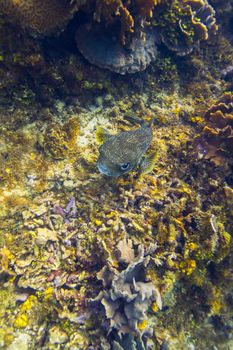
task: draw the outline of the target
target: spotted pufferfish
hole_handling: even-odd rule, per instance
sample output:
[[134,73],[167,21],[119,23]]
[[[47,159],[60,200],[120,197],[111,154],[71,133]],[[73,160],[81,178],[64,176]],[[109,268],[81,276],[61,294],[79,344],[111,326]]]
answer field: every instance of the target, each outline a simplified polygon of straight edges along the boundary
[[101,127],[97,127],[96,134],[97,142],[102,143],[99,149],[99,156],[97,162],[97,167],[100,172],[101,173],[110,177],[119,177],[128,173],[133,170],[139,169],[141,175],[152,171],[158,155],[154,154],[148,157],[144,157],[146,152],[150,146],[153,138],[152,126],[154,118],[148,123],[135,118],[132,118],[137,120],[141,125],[141,127],[136,129],[119,133],[115,135],[109,134],[107,130]]

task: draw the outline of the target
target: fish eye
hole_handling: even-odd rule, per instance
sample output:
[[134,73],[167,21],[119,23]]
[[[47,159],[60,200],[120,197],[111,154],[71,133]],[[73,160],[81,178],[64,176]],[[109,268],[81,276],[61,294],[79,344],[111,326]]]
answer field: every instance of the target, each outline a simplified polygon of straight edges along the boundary
[[126,163],[120,165],[121,170],[125,171],[126,170],[129,168],[130,163],[128,163],[130,162]]

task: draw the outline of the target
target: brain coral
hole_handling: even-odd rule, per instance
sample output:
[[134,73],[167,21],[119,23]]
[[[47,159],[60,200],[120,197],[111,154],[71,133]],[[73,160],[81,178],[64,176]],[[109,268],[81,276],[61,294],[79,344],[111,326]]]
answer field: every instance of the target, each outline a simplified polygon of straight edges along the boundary
[[71,4],[69,0],[2,0],[0,3],[0,11],[8,15],[11,20],[17,22],[24,27],[32,29],[39,33],[47,33],[52,31],[58,27],[62,27],[66,23],[69,18],[71,18],[76,7]]
[[204,146],[206,153],[205,158],[212,160],[216,165],[221,165],[227,162],[232,161],[233,143],[233,92],[226,92],[218,101],[209,108],[205,114],[206,121],[207,121],[206,125],[203,130],[202,135]]

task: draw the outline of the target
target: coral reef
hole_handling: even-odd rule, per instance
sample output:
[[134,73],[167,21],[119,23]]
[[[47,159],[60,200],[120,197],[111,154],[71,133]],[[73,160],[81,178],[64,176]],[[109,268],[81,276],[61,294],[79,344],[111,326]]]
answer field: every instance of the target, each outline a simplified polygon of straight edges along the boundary
[[8,15],[11,20],[17,22],[22,26],[33,30],[39,33],[48,33],[53,31],[59,27],[63,27],[66,22],[72,17],[74,9],[68,0],[44,0],[40,1],[36,0],[22,0],[18,1],[10,0],[2,0],[0,7],[0,11]]
[[191,53],[195,47],[197,47],[202,40],[207,40],[212,35],[216,33],[218,27],[216,26],[215,12],[213,8],[206,0],[192,1],[179,1],[173,0],[167,2],[166,7],[156,12],[152,23],[157,27],[161,37],[162,42],[172,51],[178,55],[183,56]]
[[[162,303],[160,293],[152,283],[145,280],[145,276],[146,267],[148,266],[150,258],[144,251],[144,246],[138,246],[138,253],[136,256],[131,241],[124,239],[119,242],[117,247],[118,251],[118,257],[117,262],[120,264],[124,263],[128,266],[119,271],[111,266],[108,265],[103,267],[101,271],[97,275],[98,279],[102,280],[104,290],[100,292],[94,301],[100,301],[104,307],[106,316],[109,322],[109,331],[116,330],[119,337],[123,335],[138,333],[140,335],[142,330],[144,333],[147,323],[146,318],[146,312],[153,301],[157,300],[158,308],[162,309]],[[155,245],[154,247],[150,249],[151,255],[156,248]]]
[[110,70],[121,74],[134,73],[145,70],[149,65],[152,62],[156,59],[157,51],[153,33],[149,31],[146,31],[145,38],[133,37],[129,48],[124,48],[118,41],[113,39],[113,34],[110,30],[107,34],[105,28],[95,26],[93,27],[86,25],[79,28],[76,34],[76,39],[77,47],[86,59],[91,63],[102,68],[106,68]]
[[[103,25],[99,28],[92,24],[86,26],[82,26],[77,32],[76,39],[77,45],[82,54],[92,63],[100,67],[109,69],[122,74],[129,73],[134,73],[143,70],[152,62],[156,59],[156,48],[155,44],[161,41],[172,51],[181,56],[189,54],[199,45],[200,41],[204,41],[217,32],[217,28],[214,8],[210,6],[206,0],[194,1],[185,1],[179,2],[173,0],[160,6],[155,2],[149,2],[144,5],[140,2],[132,3],[132,13],[135,12],[137,18],[133,18],[130,13],[123,5],[121,1],[119,1],[109,3],[99,2],[97,6],[97,11],[93,17]],[[119,15],[121,19],[121,43],[118,36],[114,37],[117,34],[115,22]],[[150,31],[144,29],[144,22],[146,18],[151,18]],[[126,33],[131,33],[130,38],[126,39]],[[106,33],[104,24],[108,26],[108,33]],[[153,13],[152,8],[156,5],[158,5]],[[112,16],[115,12],[116,17]]]
[[[0,15],[0,163],[0,347],[9,350],[69,350],[135,349],[139,350],[216,349],[223,350],[232,348],[233,279],[232,275],[233,217],[232,132],[232,85],[230,73],[233,59],[230,26],[231,14],[225,12],[223,2],[210,1],[216,12],[216,16],[205,1],[103,1],[69,1],[71,21],[61,18],[61,25],[48,31],[58,35],[35,35],[35,33],[48,34],[28,24],[21,28],[11,16]],[[154,116],[152,143],[149,152],[155,156],[156,161],[150,174],[138,177],[136,171],[114,180],[102,176],[96,167],[98,148],[95,135],[97,127],[104,127],[114,134],[136,128],[131,116],[149,121]],[[172,50],[156,41],[157,49],[156,58],[144,72],[128,75],[115,74],[92,65],[79,54],[76,48],[75,37],[78,27],[87,23],[103,28],[115,38],[123,52],[130,52],[130,44],[139,39],[144,56],[148,44],[144,35],[148,32],[165,33]],[[186,52],[193,48],[191,54],[180,58],[173,49],[177,45]],[[211,40],[215,27],[215,15],[221,25],[217,35]],[[14,9],[24,1],[14,1]]]
[[152,17],[154,7],[161,1],[153,0],[142,1],[140,0],[130,1],[126,4],[120,0],[114,1],[97,1],[96,5],[96,9],[94,13],[94,19],[98,22],[104,22],[107,26],[112,25],[115,23],[120,22],[120,39],[122,44],[125,45],[129,39],[128,35],[135,32],[139,34],[142,30],[145,24],[145,21]]
[[203,136],[202,135],[203,142],[202,146],[205,154],[205,158],[211,160],[217,165],[223,165],[229,162],[232,162],[233,140],[233,92],[226,92],[216,101],[207,111],[204,116],[207,122],[202,132]]
[[47,128],[45,131],[44,140],[42,141],[42,145],[46,153],[50,155],[55,159],[60,159],[64,158],[70,154],[75,148],[77,140],[77,137],[79,133],[79,124],[78,120],[74,118],[70,118],[67,122],[62,125],[55,123],[48,124]]
[[162,42],[172,51],[181,56],[189,54],[199,45],[200,41],[206,40],[216,32],[217,28],[214,10],[207,0],[191,1],[183,1],[171,0],[167,2],[152,0],[144,2],[139,0],[130,1],[125,5],[121,0],[113,1],[95,1],[91,4],[88,0],[78,1],[68,1],[46,0],[42,3],[36,0],[32,0],[28,2],[20,1],[16,3],[11,0],[5,0],[0,8],[2,12],[7,13],[12,22],[19,21],[21,25],[43,34],[55,32],[57,28],[62,28],[72,17],[74,13],[79,12],[80,8],[87,16],[89,24],[81,25],[77,24],[76,42],[79,50],[89,62],[102,68],[106,68],[115,72],[123,74],[128,73],[134,73],[146,69],[148,65],[156,59],[156,43]]

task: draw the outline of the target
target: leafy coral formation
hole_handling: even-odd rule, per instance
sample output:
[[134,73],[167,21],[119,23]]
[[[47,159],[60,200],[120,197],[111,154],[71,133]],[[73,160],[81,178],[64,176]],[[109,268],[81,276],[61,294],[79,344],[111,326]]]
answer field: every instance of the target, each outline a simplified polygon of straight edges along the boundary
[[157,51],[153,33],[149,31],[145,34],[145,38],[135,37],[131,40],[130,49],[122,46],[118,41],[113,39],[113,33],[110,31],[107,35],[105,30],[100,27],[81,26],[76,33],[76,38],[77,46],[85,58],[94,65],[122,74],[129,73],[134,73],[145,70],[149,65],[152,62],[156,59]]
[[158,29],[160,32],[162,42],[171,50],[180,56],[183,56],[191,53],[196,46],[203,40],[207,40],[212,35],[216,33],[217,29],[215,15],[215,11],[211,5],[206,0],[192,1],[180,1],[172,0],[158,10],[158,13],[156,13],[152,22]]
[[[157,300],[158,308],[161,309],[162,305],[160,294],[152,282],[145,281],[145,270],[149,263],[150,257],[145,255],[143,246],[138,246],[138,253],[136,256],[132,246],[132,242],[125,239],[123,241],[119,242],[118,247],[119,256],[117,261],[120,263],[126,263],[127,267],[120,271],[110,266],[105,266],[97,275],[99,279],[103,281],[104,290],[100,292],[94,301],[100,301],[104,307],[106,316],[109,321],[109,331],[115,329],[120,337],[129,333],[140,333],[146,327],[142,327],[142,323],[146,318],[146,312],[154,300]],[[152,254],[154,249],[150,250]]]
[[203,147],[205,148],[205,158],[212,160],[215,164],[220,165],[232,161],[233,141],[233,92],[225,92],[221,98],[208,109],[204,116],[207,122],[207,123],[203,130],[204,143]]

